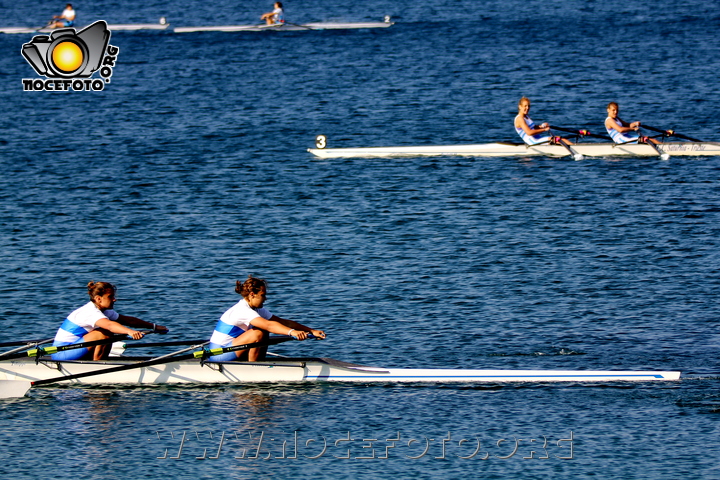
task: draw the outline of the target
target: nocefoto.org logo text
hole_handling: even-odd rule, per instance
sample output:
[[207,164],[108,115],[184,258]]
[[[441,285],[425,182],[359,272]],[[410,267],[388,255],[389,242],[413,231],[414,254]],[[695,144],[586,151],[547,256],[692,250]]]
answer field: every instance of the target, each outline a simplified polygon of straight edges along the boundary
[[[110,33],[107,22],[100,20],[77,32],[74,28],[60,28],[51,32],[50,35],[36,35],[30,42],[23,45],[21,52],[23,56],[38,74],[46,78],[23,78],[22,82],[24,91],[101,91],[111,79],[119,51],[118,47],[109,45]],[[100,78],[92,78],[92,74],[99,71]]]

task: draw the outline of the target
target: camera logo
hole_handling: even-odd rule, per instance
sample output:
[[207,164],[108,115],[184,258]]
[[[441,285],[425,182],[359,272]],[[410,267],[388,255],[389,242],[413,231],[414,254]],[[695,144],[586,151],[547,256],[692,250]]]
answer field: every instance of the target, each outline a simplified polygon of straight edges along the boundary
[[[106,22],[100,20],[78,32],[71,28],[62,28],[55,30],[49,35],[38,35],[22,46],[21,54],[39,75],[46,77],[46,79],[22,79],[23,91],[101,91],[110,80],[120,48],[109,45],[110,33]],[[102,78],[90,78],[98,70]]]

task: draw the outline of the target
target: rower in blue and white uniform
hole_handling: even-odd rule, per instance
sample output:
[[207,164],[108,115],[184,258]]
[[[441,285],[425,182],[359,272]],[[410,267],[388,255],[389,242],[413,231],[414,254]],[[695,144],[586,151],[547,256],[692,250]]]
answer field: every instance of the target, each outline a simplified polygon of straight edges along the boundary
[[530,108],[530,100],[526,97],[522,97],[518,104],[518,114],[515,118],[514,124],[516,131],[526,145],[536,145],[542,143],[549,143],[552,137],[548,133],[551,127],[546,123],[537,126],[528,115]]
[[284,23],[284,15],[283,6],[281,2],[275,2],[273,11],[261,15],[260,19],[265,20],[268,25],[280,24]]
[[619,105],[615,102],[610,102],[607,107],[608,116],[605,120],[605,126],[608,133],[612,139],[616,144],[631,143],[636,143],[640,142],[644,143],[651,142],[655,144],[661,144],[656,139],[645,137],[641,138],[638,131],[641,125],[639,121],[629,123],[619,118]]
[[[167,333],[168,329],[164,326],[151,323],[130,316],[118,314],[114,309],[116,287],[108,282],[89,282],[87,286],[91,301],[69,314],[58,330],[53,343],[55,347],[108,339],[114,334],[125,334],[135,339],[141,339],[145,334],[130,327],[150,329],[159,333]],[[110,345],[98,345],[89,347],[71,349],[52,354],[52,360],[70,360],[87,359],[100,360],[108,357],[111,349]]]
[[518,115],[515,117],[514,124],[516,131],[526,145],[551,144],[559,143],[561,139],[567,145],[574,143],[566,139],[549,135],[550,127],[548,123],[543,123],[537,126],[528,115],[531,104],[530,100],[526,97],[522,97],[518,104]]
[[[237,281],[235,291],[243,296],[241,300],[222,315],[216,326],[210,339],[209,349],[256,343],[267,339],[270,333],[293,336],[296,340],[304,340],[313,336],[319,339],[325,339],[325,333],[321,330],[315,330],[294,321],[281,318],[274,315],[263,306],[267,296],[267,283],[263,280],[249,276],[244,283]],[[229,352],[209,357],[209,361],[224,361],[241,360],[256,361],[264,359],[267,350],[267,346]]]

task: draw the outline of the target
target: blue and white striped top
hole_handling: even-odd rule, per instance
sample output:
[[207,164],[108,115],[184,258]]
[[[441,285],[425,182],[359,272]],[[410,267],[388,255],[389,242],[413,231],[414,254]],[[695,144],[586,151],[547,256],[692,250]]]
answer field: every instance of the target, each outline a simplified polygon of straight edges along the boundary
[[[608,127],[606,122],[606,129],[608,133],[614,142],[618,144],[623,143],[637,142],[639,138],[639,134],[634,131],[623,133],[618,131],[613,128]],[[618,118],[613,120],[619,124],[625,126],[627,126],[625,122]],[[607,121],[611,117],[607,117]]]
[[89,302],[82,307],[74,311],[67,317],[58,330],[53,344],[54,346],[69,345],[81,340],[86,334],[96,329],[95,324],[98,320],[105,318],[114,321],[118,321],[119,315],[116,311],[109,309],[102,311],[92,302]]
[[[545,134],[529,135],[520,127],[515,127],[518,134],[522,139],[525,144],[531,145],[535,145],[539,143],[548,142],[551,138],[550,136]],[[533,121],[527,115],[522,118],[530,129],[535,129],[537,128]]]
[[233,340],[252,327],[250,323],[254,318],[261,317],[268,320],[272,317],[272,313],[265,308],[254,309],[248,305],[247,301],[243,298],[236,304],[223,314],[217,324],[210,339],[209,348],[216,348],[230,346]]

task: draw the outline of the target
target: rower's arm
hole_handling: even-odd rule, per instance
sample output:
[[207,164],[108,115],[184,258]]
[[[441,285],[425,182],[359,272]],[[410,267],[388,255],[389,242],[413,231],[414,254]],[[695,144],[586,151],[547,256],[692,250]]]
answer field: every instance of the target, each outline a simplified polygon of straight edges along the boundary
[[640,122],[634,122],[629,124],[618,118],[617,121],[608,117],[605,122],[607,128],[611,128],[621,133],[638,130]]
[[157,333],[163,334],[168,333],[169,329],[167,327],[148,322],[135,317],[119,314],[118,323],[131,327],[136,328],[147,329],[152,330]]
[[286,335],[290,335],[300,340],[304,340],[311,334],[321,339],[325,338],[325,333],[320,330],[315,330],[294,321],[278,317],[274,315],[268,320],[261,317],[257,317],[250,321],[251,325],[271,333]]
[[549,131],[550,127],[545,122],[539,126],[542,128],[531,129],[527,124],[523,118],[517,118],[515,122],[515,126],[521,128],[528,135],[532,136],[540,134]]
[[142,338],[144,334],[140,332],[127,327],[117,322],[110,320],[106,318],[101,318],[95,322],[95,326],[102,329],[107,330],[113,333],[120,334],[125,334],[137,340]]

